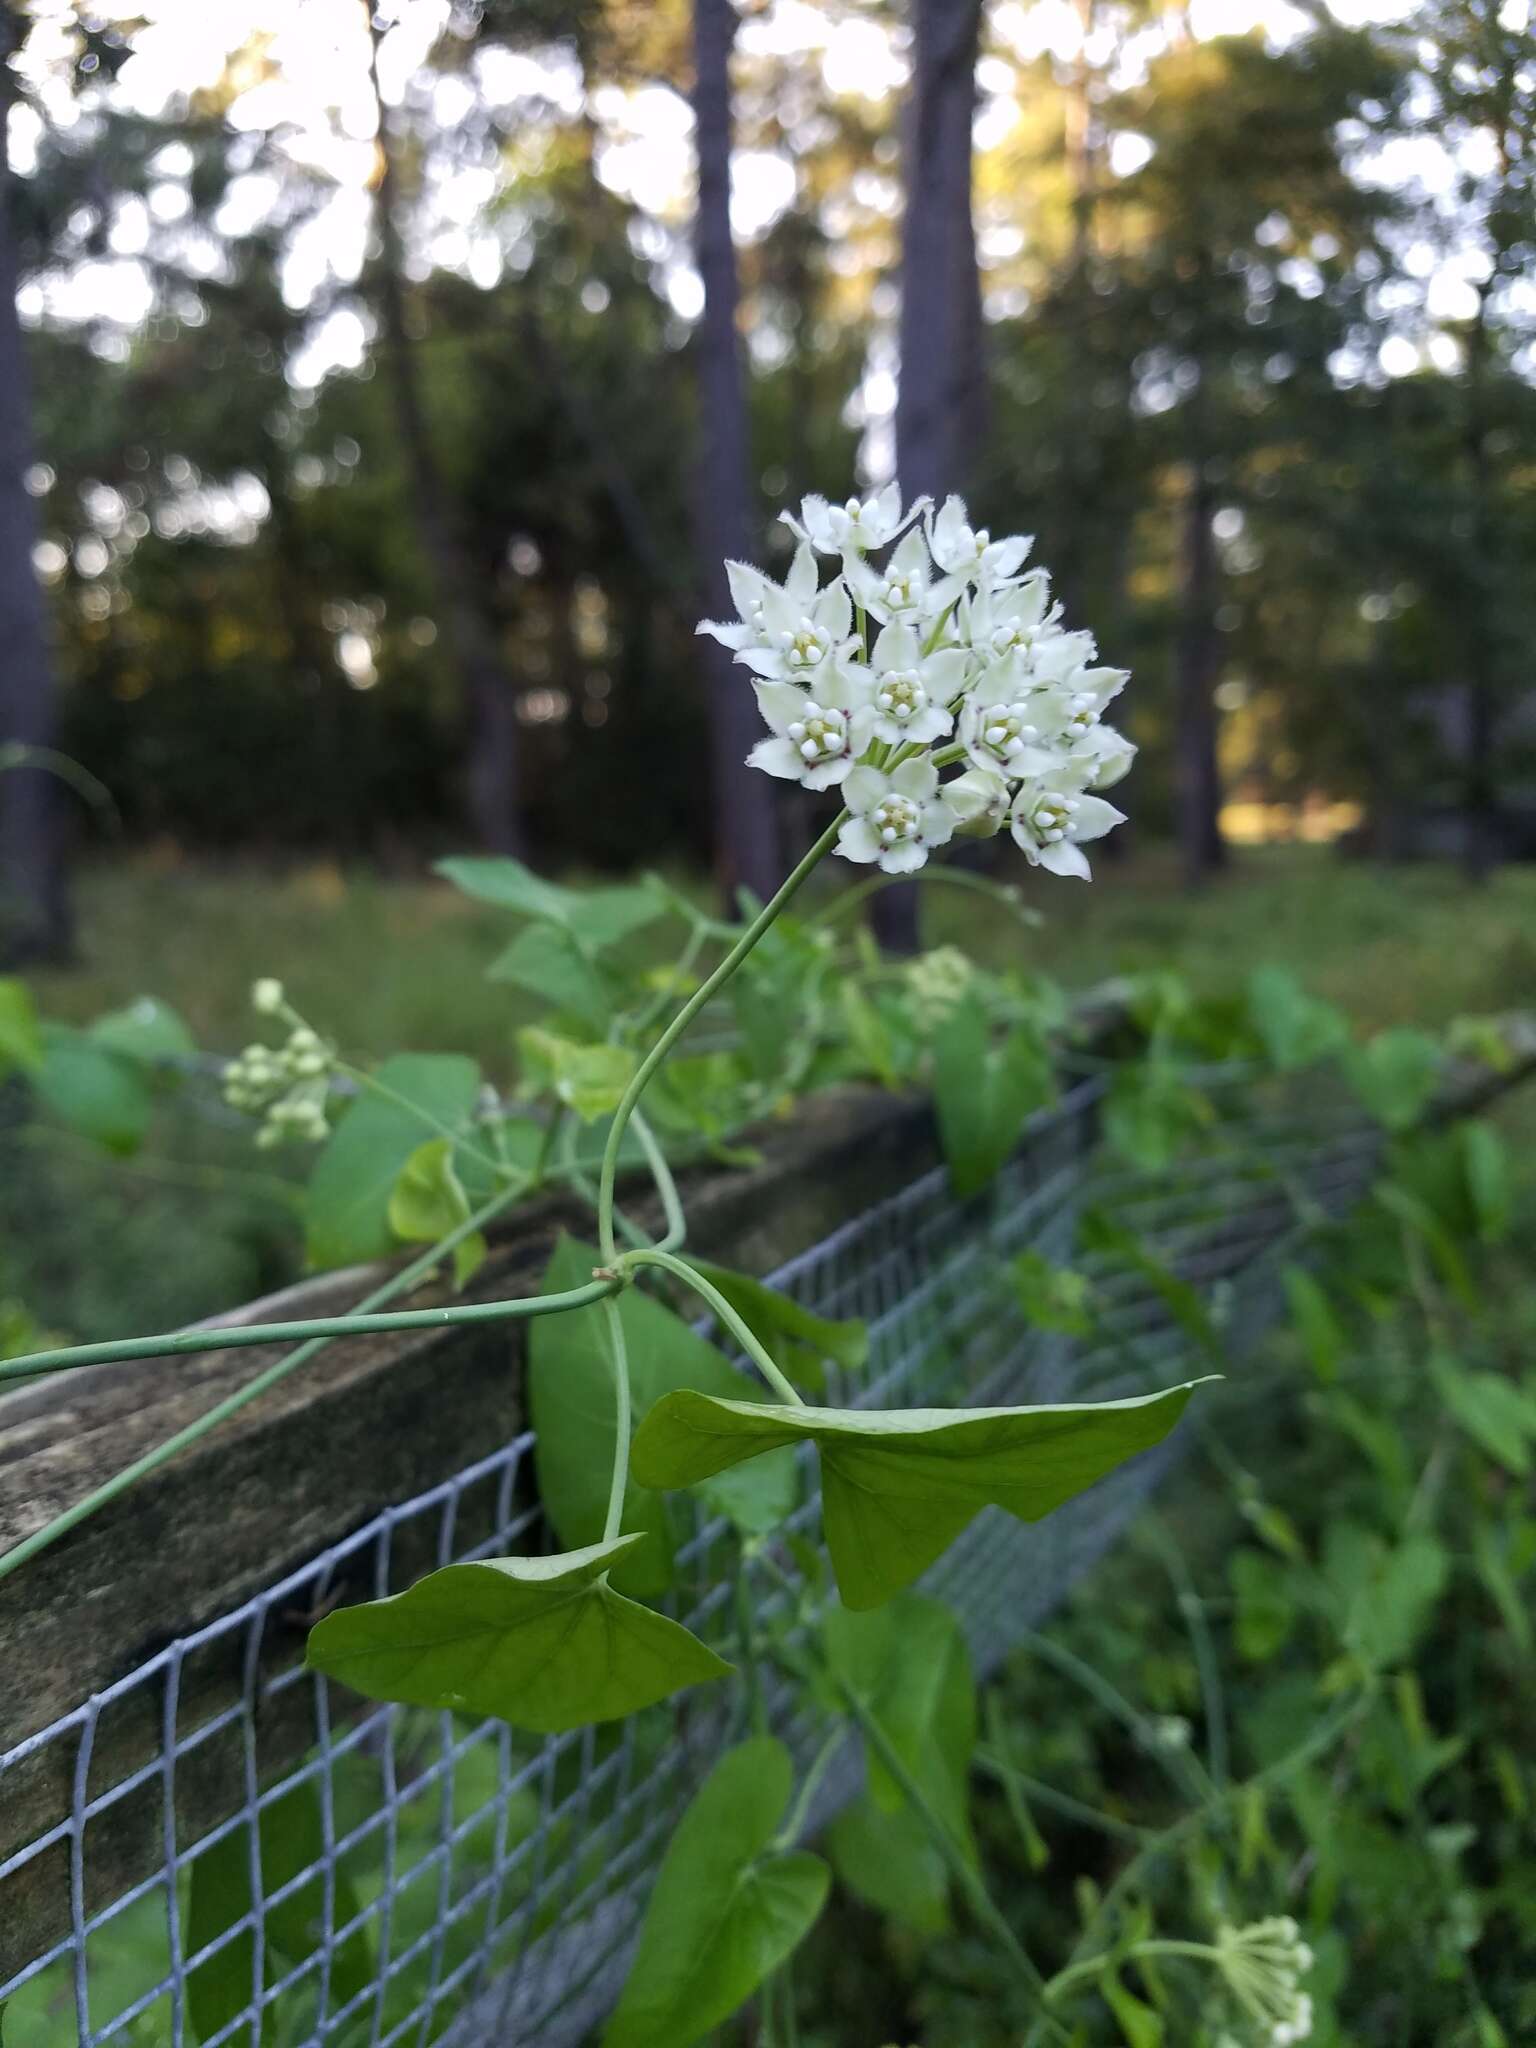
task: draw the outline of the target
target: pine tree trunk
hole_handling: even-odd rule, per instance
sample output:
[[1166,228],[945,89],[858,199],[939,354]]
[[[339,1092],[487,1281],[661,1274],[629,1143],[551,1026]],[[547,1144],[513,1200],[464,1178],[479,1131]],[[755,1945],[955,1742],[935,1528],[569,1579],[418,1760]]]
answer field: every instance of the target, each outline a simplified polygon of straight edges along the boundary
[[[738,18],[730,0],[695,0],[695,79],[693,96],[698,168],[695,256],[704,291],[704,307],[696,338],[701,428],[695,503],[696,551],[701,570],[706,615],[722,619],[734,613],[723,560],[752,558],[752,502],[746,397],[737,317],[738,275],[730,218],[730,161],[732,126],[730,62]],[[708,705],[717,864],[726,893],[744,885],[761,898],[770,895],[782,877],[777,816],[771,779],[746,766],[746,756],[762,731],[746,673],[720,644],[705,636],[699,641]]]
[[1185,507],[1181,577],[1181,618],[1176,655],[1176,771],[1180,843],[1187,882],[1197,884],[1226,863],[1226,847],[1220,829],[1221,794],[1214,695],[1218,650],[1215,616],[1217,568],[1212,527],[1215,493],[1198,454],[1190,463]]
[[[45,607],[32,559],[39,528],[35,506],[24,481],[33,458],[30,381],[16,305],[17,265],[10,175],[0,160],[0,762],[10,749],[47,749],[55,746],[57,710]],[[68,958],[72,949],[72,925],[62,843],[59,784],[44,768],[24,765],[0,771],[0,959],[10,966],[28,960]],[[0,133],[11,97],[8,58],[20,27],[13,21],[0,30]]]
[[377,57],[380,35],[367,0],[369,14],[378,141],[379,312],[399,434],[410,482],[411,518],[434,581],[448,648],[457,670],[469,738],[466,783],[467,807],[478,844],[492,852],[521,856],[525,851],[517,789],[519,748],[514,687],[503,658],[497,624],[459,531],[429,426],[406,308],[396,178],[383,101],[378,91]]
[[[896,418],[897,470],[905,503],[925,494],[937,502],[962,487],[983,428],[985,407],[981,306],[972,209],[972,138],[981,11],[980,0],[914,0],[913,78],[906,112],[899,378]],[[919,945],[918,887],[909,883],[881,892],[874,900],[872,924],[884,947],[914,953]]]

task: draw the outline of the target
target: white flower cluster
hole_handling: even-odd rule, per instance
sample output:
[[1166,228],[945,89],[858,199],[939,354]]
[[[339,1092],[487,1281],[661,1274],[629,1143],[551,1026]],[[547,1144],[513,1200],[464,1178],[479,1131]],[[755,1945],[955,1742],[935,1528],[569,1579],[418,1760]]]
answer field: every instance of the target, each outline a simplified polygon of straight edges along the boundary
[[928,1034],[939,1029],[962,1003],[975,977],[975,969],[968,956],[956,947],[942,946],[919,955],[906,964],[903,975],[914,1020],[920,1030]]
[[[952,495],[936,514],[925,499],[903,512],[897,486],[835,506],[814,495],[803,500],[799,519],[783,515],[800,542],[783,584],[742,563],[726,564],[738,620],[700,624],[752,672],[758,703],[771,734],[751,751],[751,765],[816,791],[838,787],[851,815],[840,830],[838,852],[893,874],[911,873],[957,832],[988,837],[1006,824],[1031,863],[1057,874],[1088,878],[1082,843],[1105,835],[1124,815],[1095,793],[1121,779],[1136,749],[1101,720],[1127,672],[1097,665],[1093,637],[1064,627],[1044,569],[1022,569],[1031,541],[972,529],[962,502]],[[839,557],[840,571],[822,584],[818,555]],[[953,764],[962,771],[944,784],[939,771]],[[881,567],[871,559],[894,542]]]
[[1291,1916],[1277,1916],[1239,1928],[1223,1926],[1216,1935],[1216,1961],[1235,1998],[1261,2030],[1257,2037],[1259,2048],[1289,2048],[1310,2038],[1313,2027],[1313,2001],[1299,1986],[1315,1959]]
[[233,1108],[263,1118],[254,1142],[267,1150],[289,1139],[318,1143],[328,1135],[327,1100],[334,1054],[319,1035],[288,1008],[281,983],[266,977],[252,987],[252,1006],[262,1015],[282,1017],[293,1025],[284,1046],[277,1048],[254,1042],[225,1066],[222,1078],[224,1100]]

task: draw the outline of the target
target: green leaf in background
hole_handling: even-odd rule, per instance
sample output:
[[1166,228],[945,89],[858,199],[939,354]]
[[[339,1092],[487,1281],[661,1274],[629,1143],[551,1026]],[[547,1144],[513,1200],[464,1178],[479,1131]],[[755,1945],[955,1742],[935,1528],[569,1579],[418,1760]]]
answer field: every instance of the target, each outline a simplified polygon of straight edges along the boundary
[[[615,1412],[613,1364],[606,1313],[598,1305],[536,1320],[529,1337],[528,1393],[542,1503],[562,1542],[573,1548],[596,1540],[604,1525],[614,1448]],[[625,1289],[616,1302],[625,1340],[634,1414],[638,1422],[663,1395],[687,1386],[750,1402],[755,1387],[680,1316],[652,1296],[634,1287]],[[669,1503],[639,1482],[631,1469],[620,1528],[647,1538],[614,1572],[615,1581],[625,1592],[649,1598],[670,1586],[675,1533]],[[756,1474],[728,1472],[702,1490],[708,1503],[753,1534],[778,1526],[795,1503],[797,1482],[791,1454],[785,1453]],[[596,1248],[562,1236],[544,1275],[543,1292],[565,1291],[586,1284],[600,1260]]]
[[339,1610],[321,1620],[310,1633],[306,1663],[371,1698],[492,1716],[537,1734],[551,1734],[596,1722],[621,1719],[687,1686],[727,1675],[732,1668],[682,1626],[621,1596],[607,1584],[607,1574],[642,1538],[631,1535],[551,1557],[502,1559],[444,1566],[399,1595]]
[[487,971],[488,979],[508,982],[533,994],[555,1010],[566,1012],[595,1033],[605,1032],[613,1012],[612,992],[601,970],[585,954],[569,931],[557,925],[533,924],[524,928]]
[[792,1762],[783,1744],[765,1736],[742,1744],[722,1757],[685,1813],[662,1859],[643,1922],[638,1949],[620,2001],[602,2036],[602,2048],[690,2048],[736,2012],[799,1945],[819,1915],[827,1894],[830,1874],[821,1859],[804,1851],[775,1851],[772,1845],[793,1788]]
[[197,1047],[189,1027],[173,1008],[153,997],[142,995],[126,1006],[99,1018],[88,1028],[92,1041],[126,1056],[150,1063],[195,1054]]
[[518,1032],[518,1046],[528,1093],[549,1092],[589,1123],[616,1111],[637,1064],[637,1055],[630,1049],[603,1043],[581,1043],[535,1026]]
[[474,899],[563,929],[588,953],[594,954],[614,945],[663,914],[668,906],[660,890],[648,881],[620,887],[579,891],[545,881],[514,859],[499,857],[465,857],[440,861],[435,870]]
[[1367,1666],[1378,1671],[1398,1664],[1410,1653],[1448,1581],[1450,1565],[1444,1546],[1427,1532],[1410,1533],[1394,1546],[1368,1528],[1340,1518],[1328,1526],[1321,1568],[1337,1612],[1339,1633]]
[[320,1153],[308,1186],[306,1235],[309,1261],[317,1267],[334,1267],[386,1257],[398,1248],[389,1213],[396,1182],[410,1157],[433,1132],[434,1124],[457,1132],[468,1127],[481,1081],[477,1064],[465,1056],[443,1054],[401,1054],[380,1065],[374,1078],[399,1101],[365,1090],[348,1107]]
[[1344,1058],[1344,1071],[1365,1108],[1390,1131],[1403,1131],[1416,1122],[1435,1093],[1441,1074],[1441,1052],[1436,1040],[1424,1033],[1407,1027],[1381,1031],[1362,1047],[1352,1047]]
[[[856,1696],[881,1725],[897,1754],[971,1860],[976,1856],[969,1815],[968,1777],[976,1739],[976,1698],[966,1643],[953,1614],[941,1603],[908,1592],[873,1614],[832,1608],[823,1621],[829,1671]],[[828,1844],[835,1868],[856,1891],[927,1932],[946,1925],[949,1873],[919,1816],[909,1812],[904,1794],[872,1752],[867,1757],[868,1787],[829,1831]]]
[[1225,1364],[1225,1350],[1219,1332],[1200,1293],[1147,1248],[1142,1239],[1102,1208],[1085,1210],[1078,1229],[1083,1250],[1096,1252],[1140,1276],[1155,1292],[1179,1328],[1218,1366]]
[[1162,2048],[1165,2036],[1164,2024],[1156,2011],[1129,1991],[1112,1970],[1099,1979],[1102,1994],[1117,2022],[1126,2048]]
[[1319,1381],[1328,1384],[1337,1379],[1347,1346],[1346,1335],[1333,1310],[1325,1293],[1313,1276],[1304,1267],[1289,1265],[1283,1270],[1282,1279],[1293,1324],[1305,1347],[1313,1370]]
[[857,1371],[867,1363],[869,1343],[867,1326],[858,1319],[834,1320],[818,1316],[793,1299],[754,1278],[693,1257],[689,1263],[714,1286],[739,1313],[782,1371],[799,1385],[816,1390],[825,1386],[825,1366],[829,1361],[846,1371]]
[[825,1536],[844,1605],[855,1608],[876,1607],[910,1584],[949,1547],[984,1505],[995,1504],[1025,1521],[1040,1519],[1136,1453],[1160,1442],[1180,1417],[1196,1381],[1154,1394],[1095,1404],[1009,1409],[858,1411],[748,1404],[683,1390],[658,1402],[636,1432],[631,1466],[639,1483],[659,1489],[688,1486],[761,1453],[800,1441],[813,1441],[820,1452]]
[[39,1097],[64,1124],[113,1153],[125,1156],[135,1151],[145,1136],[153,1111],[153,1094],[141,1063],[95,1041],[91,1036],[62,1025],[43,1025],[43,1061],[30,1077]]
[[1455,1141],[1459,1151],[1467,1193],[1479,1236],[1488,1244],[1501,1243],[1508,1234],[1513,1212],[1508,1148],[1498,1131],[1476,1118],[1464,1120],[1456,1127]]
[[[320,1949],[326,1928],[325,1865],[328,1853],[319,1799],[314,1783],[306,1778],[260,1810],[259,1841],[262,1898],[268,1900],[310,1868],[315,1877],[263,1911],[264,1980],[269,1986],[301,1966]],[[253,1911],[247,1823],[229,1833],[193,1861],[186,1938],[187,1951],[194,1954],[220,1938]],[[205,2043],[250,2009],[254,1987],[254,1936],[247,1928],[188,1974],[186,2007],[196,2037]],[[360,1928],[330,1948],[329,2009],[332,2013],[366,1990],[376,1976],[368,1933]],[[335,1864],[331,1873],[331,1932],[349,1925],[362,1910],[354,1887],[343,1865]],[[260,2039],[266,2045],[280,2039],[279,2000],[264,2007]]]
[[987,1014],[978,993],[967,992],[937,1031],[934,1040],[934,1094],[943,1149],[956,1193],[965,1198],[987,1185],[1017,1145],[1027,1117],[1051,1099],[1054,1084],[1050,1059],[1039,1033],[1027,1026],[1018,1027],[1000,1048],[993,1048]]
[[[448,1235],[470,1216],[471,1204],[455,1169],[453,1142],[446,1138],[431,1139],[412,1153],[401,1170],[389,1199],[388,1219],[391,1230],[403,1241],[434,1243]],[[452,1255],[455,1287],[462,1289],[486,1257],[486,1238],[478,1232],[458,1244]]]
[[1110,1083],[1103,1107],[1104,1132],[1110,1143],[1121,1155],[1143,1171],[1156,1172],[1169,1166],[1189,1140],[1210,1127],[1214,1114],[1208,1098],[1191,1084],[1178,1065],[1165,1058],[1152,1056],[1117,1069]]
[[1343,1012],[1333,1005],[1309,994],[1289,969],[1271,964],[1258,967],[1249,976],[1247,990],[1250,1015],[1272,1064],[1282,1072],[1302,1069],[1334,1054],[1350,1041],[1349,1025]]
[[14,1069],[32,1073],[41,1066],[44,1058],[44,1045],[41,1028],[30,992],[24,983],[14,978],[0,978],[0,1079]]
[[1235,1598],[1235,1640],[1240,1655],[1251,1662],[1263,1662],[1274,1656],[1289,1638],[1296,1616],[1292,1574],[1277,1560],[1253,1548],[1239,1548],[1230,1555],[1227,1571]]
[[1058,1267],[1035,1250],[1025,1250],[1010,1261],[1010,1270],[1021,1309],[1032,1326],[1075,1336],[1086,1335],[1092,1329],[1091,1286],[1086,1275],[1070,1267]]
[[1449,1414],[1495,1461],[1516,1477],[1526,1477],[1533,1468],[1531,1444],[1536,1443],[1536,1398],[1502,1375],[1487,1371],[1470,1371],[1443,1354],[1431,1355],[1428,1369]]

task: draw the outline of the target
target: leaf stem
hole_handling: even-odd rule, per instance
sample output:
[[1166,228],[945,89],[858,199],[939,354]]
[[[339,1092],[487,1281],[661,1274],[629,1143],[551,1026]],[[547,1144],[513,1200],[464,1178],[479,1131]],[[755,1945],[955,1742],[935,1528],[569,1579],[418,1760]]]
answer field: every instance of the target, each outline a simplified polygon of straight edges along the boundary
[[612,1264],[617,1256],[613,1219],[614,1188],[623,1133],[649,1080],[702,1008],[731,978],[833,844],[847,813],[841,811],[736,941],[730,951],[686,1001],[641,1062],[628,1085],[611,1122],[601,1166],[598,1213],[599,1240],[605,1264]]
[[803,1398],[775,1363],[741,1316],[715,1286],[685,1260],[659,1247],[637,1249],[619,1256],[616,1263],[620,1270],[637,1266],[652,1265],[668,1272],[698,1294],[716,1317],[732,1334],[771,1385],[789,1405],[805,1407]]
[[615,1400],[615,1451],[603,1535],[603,1542],[613,1542],[620,1532],[629,1465],[632,1407],[626,1343],[617,1304],[610,1292],[603,1304],[613,1361]]
[[[353,1316],[298,1326],[314,1333],[309,1340],[277,1361],[215,1407],[107,1481],[0,1556],[1,1580],[182,1450],[193,1444],[311,1359],[349,1323],[354,1329],[361,1318]],[[372,1291],[360,1306],[365,1312],[407,1291],[429,1275],[436,1264],[516,1198],[517,1189],[502,1189],[446,1236]],[[183,1343],[183,1349],[218,1349],[235,1342],[273,1341],[279,1324],[235,1331],[182,1333],[203,1340],[195,1345]],[[543,1307],[525,1306],[521,1312],[544,1313],[563,1304],[555,1295],[532,1298]],[[0,1368],[0,1377],[18,1377],[15,1368],[36,1365],[36,1358],[10,1361]],[[35,1355],[75,1363],[93,1362],[78,1357],[78,1351]],[[78,1347],[89,1352],[124,1356],[122,1345]],[[441,1323],[453,1311],[429,1311],[415,1320]],[[163,1354],[167,1339],[139,1341],[159,1345]],[[129,1355],[146,1355],[138,1348]]]
[[980,1875],[940,1813],[934,1808],[877,1717],[852,1686],[839,1681],[839,1691],[865,1737],[950,1866],[954,1878],[976,1920],[994,1936],[1033,2005],[1039,2009],[1039,2022],[1064,2042],[1069,2037],[1045,2006],[1047,1989],[1044,1978],[1020,1942]]

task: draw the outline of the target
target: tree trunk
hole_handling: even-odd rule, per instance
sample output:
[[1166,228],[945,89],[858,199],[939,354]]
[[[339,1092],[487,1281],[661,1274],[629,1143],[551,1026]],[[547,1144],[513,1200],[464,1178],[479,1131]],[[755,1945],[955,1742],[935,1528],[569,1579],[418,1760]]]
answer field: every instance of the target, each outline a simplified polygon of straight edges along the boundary
[[[913,76],[905,127],[899,383],[896,417],[897,471],[906,503],[926,494],[938,502],[963,485],[982,430],[985,398],[979,281],[972,210],[972,136],[982,0],[914,0]],[[874,900],[871,920],[882,945],[895,952],[916,952],[919,943],[918,886],[910,883],[882,891]]]
[[1485,385],[1489,345],[1488,304],[1493,282],[1491,276],[1479,292],[1478,311],[1469,335],[1465,383],[1464,457],[1468,491],[1467,546],[1473,571],[1463,638],[1467,656],[1462,865],[1468,881],[1485,882],[1497,861],[1495,810],[1496,653],[1490,613],[1498,588],[1490,510],[1490,480],[1485,417]]
[[898,477],[907,501],[923,493],[939,499],[962,486],[980,434],[984,408],[980,298],[972,208],[972,139],[981,0],[914,0],[913,78],[906,119],[899,384],[896,423]]
[[1199,455],[1190,461],[1184,520],[1180,627],[1176,655],[1176,765],[1180,841],[1187,881],[1194,885],[1225,864],[1226,850],[1220,827],[1221,796],[1214,687],[1219,657],[1215,613],[1217,572],[1212,525],[1215,494]]
[[[731,0],[695,0],[695,78],[693,94],[698,170],[695,252],[705,301],[697,337],[701,439],[695,490],[695,534],[707,616],[730,617],[733,609],[724,568],[725,558],[749,559],[753,556],[747,408],[737,315],[738,276],[730,219],[730,160],[732,127],[730,69],[737,19]],[[746,766],[746,756],[762,731],[747,676],[725,648],[706,636],[699,641],[709,712],[716,854],[721,881],[728,895],[741,885],[766,898],[783,878],[772,781]]]
[[398,430],[409,477],[412,519],[417,539],[431,568],[448,648],[458,673],[469,736],[466,784],[467,807],[479,844],[493,852],[522,856],[524,846],[517,789],[518,741],[515,691],[503,659],[497,625],[459,532],[428,423],[405,300],[396,175],[376,66],[382,32],[375,25],[370,0],[362,0],[369,17],[378,144],[379,311]]
[[[0,161],[0,493],[0,763],[15,749],[40,750],[55,746],[56,701],[44,602],[32,560],[38,533],[37,511],[24,481],[33,457],[30,383],[16,304],[17,266],[10,173]],[[21,765],[0,770],[0,960],[13,965],[27,960],[68,958],[72,948],[72,928],[62,842],[58,783],[43,767]],[[0,135],[12,96],[8,57],[21,32],[18,23],[0,24]]]

